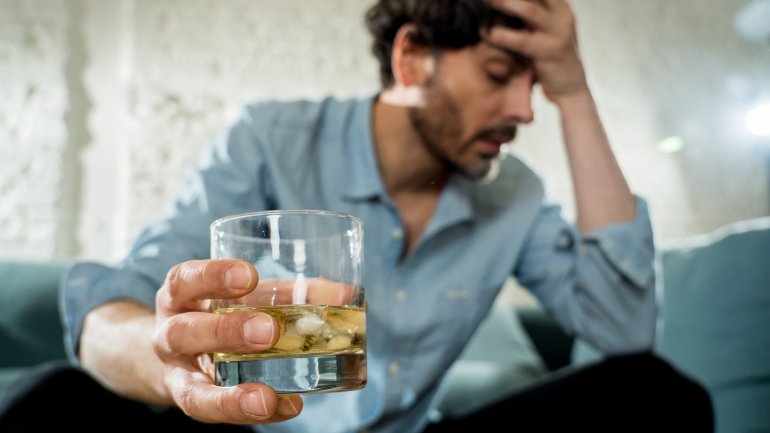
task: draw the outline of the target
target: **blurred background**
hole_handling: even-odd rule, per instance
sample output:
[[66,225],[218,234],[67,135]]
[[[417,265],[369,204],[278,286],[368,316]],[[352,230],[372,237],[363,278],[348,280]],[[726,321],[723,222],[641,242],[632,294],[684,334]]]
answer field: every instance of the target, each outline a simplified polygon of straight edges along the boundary
[[[80,258],[112,262],[123,256],[140,227],[159,215],[170,197],[178,192],[186,172],[213,137],[234,119],[243,103],[264,98],[280,99],[369,96],[378,90],[377,70],[362,17],[371,0],[0,0],[0,256],[29,259]],[[582,51],[593,90],[618,158],[634,190],[648,199],[658,239],[664,242],[711,231],[730,222],[770,215],[770,38],[742,36],[736,29],[735,18],[749,0],[574,0]],[[572,196],[556,113],[538,93],[535,100],[536,124],[523,130],[512,149],[544,174],[552,199],[564,202],[567,215],[572,215]]]

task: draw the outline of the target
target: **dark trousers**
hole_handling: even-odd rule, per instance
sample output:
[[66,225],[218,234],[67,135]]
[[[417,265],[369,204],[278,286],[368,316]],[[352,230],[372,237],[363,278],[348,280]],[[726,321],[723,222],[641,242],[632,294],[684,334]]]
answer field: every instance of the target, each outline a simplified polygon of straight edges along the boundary
[[[489,407],[460,419],[446,419],[427,428],[424,433],[492,431],[526,432],[531,431],[608,431],[619,432],[638,431],[713,432],[713,414],[709,396],[701,386],[682,375],[661,359],[649,354],[616,357],[578,369],[564,369]],[[241,432],[248,431],[248,427],[197,423],[177,409],[161,410],[118,397],[105,389],[84,373],[63,363],[51,363],[35,368],[9,387],[0,401],[0,432],[55,431],[69,426],[84,431],[113,429],[142,431]],[[317,431],[323,433],[323,425]]]
[[531,432],[565,432],[569,431],[608,432],[713,432],[713,411],[710,397],[704,388],[679,372],[663,360],[651,354],[637,354],[615,357],[579,368],[564,368],[530,385],[510,397],[461,419],[446,419],[427,428],[424,433],[465,432],[486,431],[478,428],[481,424],[495,426],[494,431]]
[[12,383],[0,398],[0,433],[73,431],[96,432],[128,431],[143,433],[166,432],[179,432],[202,433],[208,432],[235,433],[245,433],[253,430],[245,426],[204,424],[193,420],[177,408],[160,409],[120,397],[104,388],[83,371],[74,368],[64,361],[58,361],[41,365],[25,373],[24,377]]

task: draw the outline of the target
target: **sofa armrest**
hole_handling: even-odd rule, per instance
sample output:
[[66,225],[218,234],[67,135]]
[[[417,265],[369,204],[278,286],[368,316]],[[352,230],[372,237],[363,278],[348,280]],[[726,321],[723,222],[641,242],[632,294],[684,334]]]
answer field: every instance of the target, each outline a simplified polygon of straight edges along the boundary
[[58,306],[58,289],[61,276],[69,263],[56,261],[40,262],[1,260],[0,265],[0,305],[6,306],[4,314],[0,315],[0,348],[0,368],[15,368],[35,365],[46,361],[65,358],[63,331]]
[[537,308],[528,307],[517,309],[518,316],[522,326],[541,357],[548,370],[553,371],[571,364],[572,352],[574,341],[573,337],[565,333],[558,323],[553,320],[550,316],[541,309]]

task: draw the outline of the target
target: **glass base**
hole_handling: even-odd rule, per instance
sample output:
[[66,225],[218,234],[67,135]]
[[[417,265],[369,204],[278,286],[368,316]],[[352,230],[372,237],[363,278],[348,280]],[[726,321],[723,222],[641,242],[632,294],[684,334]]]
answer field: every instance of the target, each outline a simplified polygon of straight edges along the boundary
[[216,384],[220,386],[233,386],[238,384],[256,382],[271,386],[278,394],[303,393],[318,393],[342,391],[360,389],[366,385],[366,354],[340,354],[338,355],[329,355],[289,358],[278,358],[242,361],[215,361]]

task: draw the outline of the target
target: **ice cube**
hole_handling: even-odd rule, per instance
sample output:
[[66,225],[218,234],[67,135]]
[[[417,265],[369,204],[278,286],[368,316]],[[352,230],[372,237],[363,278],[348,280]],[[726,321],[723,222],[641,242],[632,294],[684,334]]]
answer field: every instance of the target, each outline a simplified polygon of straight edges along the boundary
[[327,349],[332,351],[336,351],[348,348],[351,345],[352,339],[350,336],[341,335],[337,335],[329,340],[326,347]]
[[321,328],[324,325],[325,321],[316,315],[311,313],[310,314],[306,314],[296,321],[296,333],[304,335],[312,335],[318,332]]
[[361,309],[346,309],[339,312],[339,319],[347,324],[347,328],[353,331],[353,333],[360,335],[365,335],[366,327],[366,313]]

